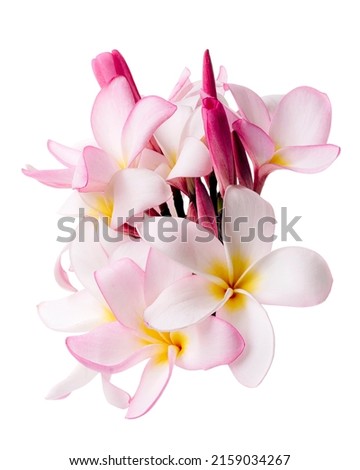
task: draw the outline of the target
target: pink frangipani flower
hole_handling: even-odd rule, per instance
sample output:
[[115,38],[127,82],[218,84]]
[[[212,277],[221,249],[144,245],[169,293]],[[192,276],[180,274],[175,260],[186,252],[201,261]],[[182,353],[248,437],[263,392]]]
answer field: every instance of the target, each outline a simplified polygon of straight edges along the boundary
[[[243,86],[229,84],[228,86],[232,93],[239,108],[240,119],[232,124],[243,143],[254,165],[254,190],[260,193],[267,176],[274,170],[284,168],[303,173],[315,173],[326,169],[339,155],[340,147],[327,143],[330,130],[331,120],[331,105],[327,95],[313,88],[304,86],[296,88],[284,96],[264,100],[251,90]],[[269,109],[265,103],[270,103]]]
[[145,273],[139,266],[129,259],[122,259],[96,272],[96,280],[110,308],[118,320],[99,327],[84,335],[68,337],[67,346],[76,359],[85,366],[102,373],[113,374],[123,371],[148,358],[139,386],[129,405],[127,418],[135,418],[144,414],[155,404],[169,381],[174,365],[187,369],[207,369],[234,361],[241,353],[244,347],[242,338],[235,328],[226,322],[216,317],[209,317],[196,325],[170,332],[161,332],[148,328],[143,321],[143,313],[147,304],[155,299],[162,290],[178,279],[189,273],[187,269],[152,250],[149,256]]
[[[216,316],[226,320],[237,328],[245,340],[244,354],[230,366],[237,379],[246,386],[255,386],[261,382],[272,362],[274,343],[272,326],[262,304],[268,304],[292,306],[309,306],[322,302],[328,295],[333,282],[328,266],[322,257],[313,251],[300,247],[286,247],[271,252],[271,242],[274,229],[274,215],[271,206],[253,191],[230,185],[225,192],[222,225],[223,243],[203,228],[190,221],[179,219],[165,221],[160,218],[147,219],[138,229],[145,241],[171,258],[182,264],[196,274],[182,278],[163,290],[156,300],[145,309],[144,320],[153,328],[169,331],[193,325],[216,312]],[[167,228],[171,225],[171,241],[163,236]],[[253,231],[261,227],[261,236]]]

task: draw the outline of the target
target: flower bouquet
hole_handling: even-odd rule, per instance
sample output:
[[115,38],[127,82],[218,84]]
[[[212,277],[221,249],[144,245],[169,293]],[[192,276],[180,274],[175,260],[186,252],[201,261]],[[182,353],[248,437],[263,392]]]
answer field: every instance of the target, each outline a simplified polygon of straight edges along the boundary
[[[63,165],[62,169],[38,170],[30,166],[23,170],[26,175],[52,187],[73,189],[64,205],[58,226],[62,233],[58,240],[66,243],[55,264],[55,280],[70,293],[62,299],[43,302],[38,307],[40,317],[49,328],[72,334],[66,338],[66,347],[79,364],[72,373],[50,391],[48,398],[59,399],[86,385],[98,374],[101,378],[105,398],[114,406],[127,409],[126,418],[137,418],[151,409],[166,387],[174,366],[194,370],[226,365],[241,384],[253,388],[263,380],[273,360],[274,346],[273,329],[263,305],[308,306],[323,302],[331,291],[332,277],[326,262],[318,253],[302,247],[286,247],[271,251],[276,221],[272,206],[259,195],[269,175],[275,170],[286,169],[303,173],[314,173],[326,169],[338,156],[340,148],[327,142],[331,120],[331,105],[326,95],[310,87],[301,86],[282,96],[261,97],[246,87],[229,83],[223,66],[215,79],[209,52],[204,53],[202,81],[192,83],[189,70],[185,69],[168,99],[140,94],[127,64],[119,51],[99,54],[91,64],[100,87],[90,118],[95,141],[79,148],[71,148],[53,141],[48,142],[49,152]],[[146,360],[138,388],[130,394],[121,387],[120,373]]]

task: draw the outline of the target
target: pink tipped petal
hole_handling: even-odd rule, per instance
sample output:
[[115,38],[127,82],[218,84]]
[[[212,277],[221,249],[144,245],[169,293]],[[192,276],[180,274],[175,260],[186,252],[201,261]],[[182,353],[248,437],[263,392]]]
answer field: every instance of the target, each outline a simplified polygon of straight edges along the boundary
[[157,96],[149,96],[138,101],[130,113],[124,126],[121,140],[122,144],[122,153],[125,160],[130,164],[135,157],[143,150],[158,127],[175,113],[176,109],[175,105]]
[[277,151],[272,158],[271,163],[294,171],[305,173],[316,173],[324,170],[332,164],[340,153],[340,148],[334,145],[328,144],[322,145],[290,147],[285,147]]
[[244,295],[238,292],[239,303],[239,307],[235,308],[229,303],[217,312],[217,316],[230,323],[239,331],[245,342],[245,347],[242,353],[230,366],[232,372],[239,382],[248,387],[256,387],[263,380],[271,365],[274,353],[274,335],[271,323],[264,308],[255,300],[248,295]]
[[176,357],[178,350],[175,346],[168,346],[167,355],[164,351],[161,357],[153,357],[146,366],[142,375],[140,383],[136,392],[130,403],[126,416],[126,418],[132,419],[142,416],[152,408],[160,397],[166,387],[171,376]]
[[223,226],[222,230],[224,244],[228,259],[229,269],[232,270],[234,283],[253,262],[269,253],[271,249],[275,223],[275,218],[273,210],[270,204],[263,199],[256,193],[246,188],[235,186],[231,186],[226,190],[224,201]]
[[261,303],[279,305],[302,307],[315,305],[325,300],[329,294],[332,284],[332,277],[328,266],[324,259],[314,251],[301,247],[285,247],[274,251],[257,262],[245,275],[241,283],[241,287],[250,291],[255,298]]
[[227,186],[235,183],[235,171],[232,150],[231,137],[229,125],[224,107],[221,102],[214,98],[204,98],[202,110],[206,137],[211,157],[213,167],[220,186],[220,191],[223,196]]
[[210,316],[197,324],[170,334],[171,339],[174,344],[180,344],[181,348],[176,361],[176,365],[186,369],[193,370],[202,369],[206,370],[218,366],[231,363],[241,354],[244,348],[244,342],[238,331],[228,323],[214,316]]
[[227,84],[228,75],[226,70],[224,66],[220,66],[218,75],[216,79],[217,82],[219,82],[224,85],[224,84],[228,85]]
[[98,55],[92,62],[92,68],[95,76],[99,84],[102,88],[111,82],[112,79],[120,75],[117,71],[115,66],[114,59],[113,55],[109,52],[105,52]]
[[23,174],[37,180],[41,183],[51,187],[60,188],[71,188],[72,184],[74,169],[44,170],[39,170],[29,165],[24,169],[22,170]]
[[77,289],[71,284],[68,273],[63,267],[62,262],[63,255],[69,250],[69,245],[67,245],[61,252],[56,261],[54,268],[54,274],[55,278],[59,285],[65,289],[69,290],[76,293]]
[[209,316],[224,304],[232,294],[230,289],[223,293],[223,298],[214,294],[214,284],[199,276],[192,275],[179,280],[173,283],[158,296],[154,303],[149,306],[144,312],[144,319],[151,327],[160,331],[171,331],[180,329],[194,324]]
[[86,146],[83,151],[84,165],[87,177],[86,180],[86,184],[77,188],[87,192],[101,192],[105,190],[107,185],[115,173],[119,171],[119,167],[115,159],[107,155],[103,150],[90,146]]
[[185,68],[182,72],[177,83],[174,88],[170,94],[169,100],[172,101],[178,101],[185,95],[187,91],[191,86],[191,82],[189,78],[191,74],[188,68]]
[[103,268],[95,273],[95,278],[100,289],[107,303],[119,322],[128,327],[136,329],[142,316],[145,307],[144,296],[144,272],[131,259],[123,259],[114,262],[109,266]]
[[130,329],[117,322],[112,322],[101,326],[84,335],[68,337],[66,340],[66,344],[71,354],[81,363],[86,366],[99,372],[111,374],[125,370],[152,356],[158,352],[161,346],[155,344],[145,345],[143,341]]
[[254,92],[250,89],[236,84],[227,84],[232,94],[239,109],[240,115],[246,119],[246,120],[260,128],[266,132],[268,131],[270,124],[270,118],[268,110],[263,100]]
[[187,137],[184,141],[182,149],[174,166],[167,179],[171,179],[179,177],[199,177],[207,175],[212,171],[212,165],[208,149],[203,142],[193,137]]
[[240,139],[248,153],[255,167],[256,168],[270,160],[275,151],[275,145],[267,134],[259,127],[243,119],[233,122],[233,128],[237,133]]
[[96,97],[92,111],[91,120],[93,132],[98,145],[108,154],[121,161],[122,157],[121,134],[126,121],[135,103],[129,84],[124,77],[117,77],[102,89]]
[[316,145],[326,143],[330,131],[331,119],[331,105],[327,95],[309,87],[300,87],[293,90],[283,97],[277,108],[272,121],[269,132],[270,136],[278,147],[305,145]]
[[138,224],[137,228],[142,238],[153,247],[160,250],[166,255],[190,269],[193,272],[216,277],[216,267],[221,266],[226,266],[226,260],[223,246],[219,240],[206,229],[188,220],[180,218],[164,217],[157,217],[153,218],[146,218],[142,224]]
[[123,390],[116,386],[110,381],[111,375],[106,374],[102,374],[102,380],[103,390],[105,397],[110,404],[118,408],[123,409],[128,408],[131,398],[129,394]]
[[52,388],[47,394],[46,399],[55,400],[64,398],[71,394],[74,391],[88,384],[92,380],[94,379],[97,374],[97,372],[90,369],[80,364],[78,364],[74,369],[69,376],[59,383]]
[[155,301],[162,291],[168,287],[174,282],[191,274],[191,272],[185,267],[169,258],[158,250],[151,247],[147,261],[145,273],[145,292],[146,304],[149,305]]
[[51,140],[47,142],[48,149],[57,160],[68,168],[72,168],[76,166],[81,155],[81,150],[71,148]]
[[117,50],[113,50],[112,53],[113,58],[115,67],[117,74],[125,77],[129,84],[133,94],[135,102],[139,101],[141,98],[140,94],[135,83],[132,75],[127,63],[122,55]]
[[149,209],[156,207],[171,198],[172,195],[170,187],[161,176],[147,169],[142,169],[133,168],[129,169],[125,169],[115,174],[113,179],[114,189],[114,204],[112,222],[112,227],[118,227],[125,222],[130,217],[141,213]]
[[188,106],[179,105],[173,115],[167,120],[156,130],[155,135],[157,141],[161,149],[169,161],[172,162],[178,153],[180,146],[183,130],[185,126],[192,114],[192,109]]
[[105,307],[94,297],[84,290],[75,293],[67,297],[57,300],[42,302],[38,307],[39,316],[46,326],[57,331],[70,332],[82,332],[87,331],[102,324],[106,321],[108,316]]

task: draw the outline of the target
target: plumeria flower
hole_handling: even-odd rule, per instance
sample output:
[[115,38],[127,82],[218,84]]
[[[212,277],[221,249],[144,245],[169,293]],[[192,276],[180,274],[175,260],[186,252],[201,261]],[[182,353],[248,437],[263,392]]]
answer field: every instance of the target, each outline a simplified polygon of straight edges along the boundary
[[80,363],[103,374],[116,374],[146,359],[148,360],[137,389],[130,402],[126,417],[135,418],[144,414],[155,404],[169,381],[174,365],[190,370],[207,369],[234,361],[241,353],[244,347],[242,338],[235,328],[226,322],[216,317],[209,317],[196,325],[170,332],[161,332],[148,328],[143,321],[143,313],[148,303],[152,301],[173,282],[188,274],[188,269],[168,259],[154,250],[150,252],[145,272],[130,259],[121,259],[95,273],[96,279],[101,291],[117,321],[105,324],[84,335],[68,337],[67,342],[68,349]]
[[[126,237],[118,242],[113,239],[111,242],[99,236],[100,241],[94,241],[93,228],[88,225],[84,227],[84,241],[79,237],[66,247],[69,252],[72,272],[82,286],[79,291],[69,282],[68,273],[59,265],[60,261],[56,262],[56,271],[60,271],[61,285],[76,292],[65,297],[55,300],[43,302],[38,306],[39,315],[46,326],[56,331],[77,333],[91,330],[100,325],[116,321],[95,281],[94,274],[96,270],[100,269],[115,260],[125,257],[130,258],[140,266],[145,267],[149,251],[148,246],[140,240],[136,242]],[[86,385],[99,373],[78,363],[69,376],[54,386],[47,395],[47,399],[60,399],[64,398],[74,391]],[[101,377],[104,394],[107,400],[113,405],[120,408],[126,408],[130,400],[130,394],[115,386],[111,381],[111,374],[103,373]],[[115,233],[110,234],[113,238]]]
[[[135,102],[131,88],[126,79],[120,76],[115,78],[101,89],[95,101],[92,112],[91,121],[94,136],[99,147],[87,146],[81,151],[68,148],[52,142],[49,143],[49,148],[59,161],[65,164],[66,170],[50,170],[39,171],[31,168],[23,171],[27,175],[35,178],[43,183],[58,187],[72,187],[81,192],[103,192],[116,173],[123,171],[121,178],[123,184],[129,187],[133,186],[133,175],[134,169],[129,168],[137,166],[134,161],[144,150],[157,127],[169,118],[176,111],[176,106],[159,97],[149,96]],[[153,205],[145,189],[150,185],[150,193],[156,197],[164,187],[163,179],[152,171],[146,168],[146,163],[142,162],[142,167],[137,176],[137,182],[143,186],[148,199],[142,204],[144,210],[160,203],[156,200]],[[150,160],[154,159],[150,148],[147,153]],[[158,164],[161,164],[161,156],[157,155]],[[159,191],[154,191],[154,184],[159,187]],[[153,167],[152,161],[149,166]]]
[[233,123],[233,129],[237,132],[245,147],[254,165],[254,188],[259,194],[267,176],[274,170],[284,168],[303,173],[314,173],[324,170],[336,159],[340,151],[339,147],[331,144],[327,144],[331,122],[331,105],[327,95],[312,88],[303,86],[296,88],[282,97],[271,97],[264,100],[248,88],[237,85],[228,85],[239,108],[241,119]]
[[300,247],[286,247],[271,252],[271,242],[274,230],[274,215],[271,206],[253,191],[242,187],[230,186],[225,192],[222,225],[223,243],[203,228],[188,220],[152,218],[137,227],[145,241],[195,273],[173,283],[159,295],[155,301],[145,310],[144,319],[154,329],[170,331],[196,324],[216,312],[217,318],[222,318],[236,327],[243,337],[246,345],[244,352],[230,367],[236,378],[246,386],[256,386],[261,382],[272,362],[274,343],[272,326],[264,309],[261,304],[268,304],[292,306],[308,306],[320,303],[328,296],[332,283],[331,273],[324,259],[313,251]]

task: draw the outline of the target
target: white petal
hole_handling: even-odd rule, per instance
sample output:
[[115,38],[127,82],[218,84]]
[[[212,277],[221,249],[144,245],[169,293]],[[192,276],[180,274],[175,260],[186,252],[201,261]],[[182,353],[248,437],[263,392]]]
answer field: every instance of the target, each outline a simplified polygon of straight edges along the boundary
[[152,358],[148,363],[143,372],[139,386],[133,398],[130,403],[126,418],[136,418],[143,415],[152,408],[163,392],[171,376],[177,353],[177,348],[171,345],[168,349],[167,356],[161,360],[157,357]]
[[214,235],[199,225],[186,219],[169,217],[156,217],[152,218],[146,218],[143,223],[138,223],[137,228],[142,238],[151,246],[159,250],[169,257],[187,267],[193,272],[207,275],[215,280],[227,277],[227,264],[223,245]]
[[105,307],[105,303],[101,303],[91,294],[88,291],[84,290],[75,293],[67,297],[57,300],[43,302],[38,306],[38,310],[40,317],[47,327],[58,331],[71,332],[80,332],[87,331],[109,320],[109,315]]
[[233,373],[239,382],[248,387],[256,387],[263,380],[271,365],[274,353],[274,336],[272,326],[266,312],[258,302],[249,296],[238,292],[236,300],[234,304],[228,303],[221,309],[217,312],[217,316],[225,320],[234,326],[239,331],[245,342],[245,347],[239,358],[234,361],[230,366]]
[[326,143],[329,134],[331,122],[331,105],[327,95],[309,87],[304,86],[294,89],[282,98],[276,110],[270,127],[269,134],[278,147],[305,145],[316,145]]
[[121,134],[127,118],[135,103],[131,89],[127,81],[124,77],[118,77],[114,79],[100,91],[94,103],[91,119],[92,126],[94,135],[97,142],[104,151],[118,160],[122,160]]
[[241,288],[250,292],[260,303],[269,304],[301,307],[315,305],[325,300],[329,294],[332,284],[332,277],[328,266],[324,259],[317,253],[311,250],[301,247],[285,247],[274,251],[260,260],[253,266],[249,270],[244,276],[240,283]]
[[68,377],[53,387],[48,393],[46,397],[48,399],[55,400],[64,398],[74,391],[88,384],[98,373],[80,364],[78,364],[73,370]]

